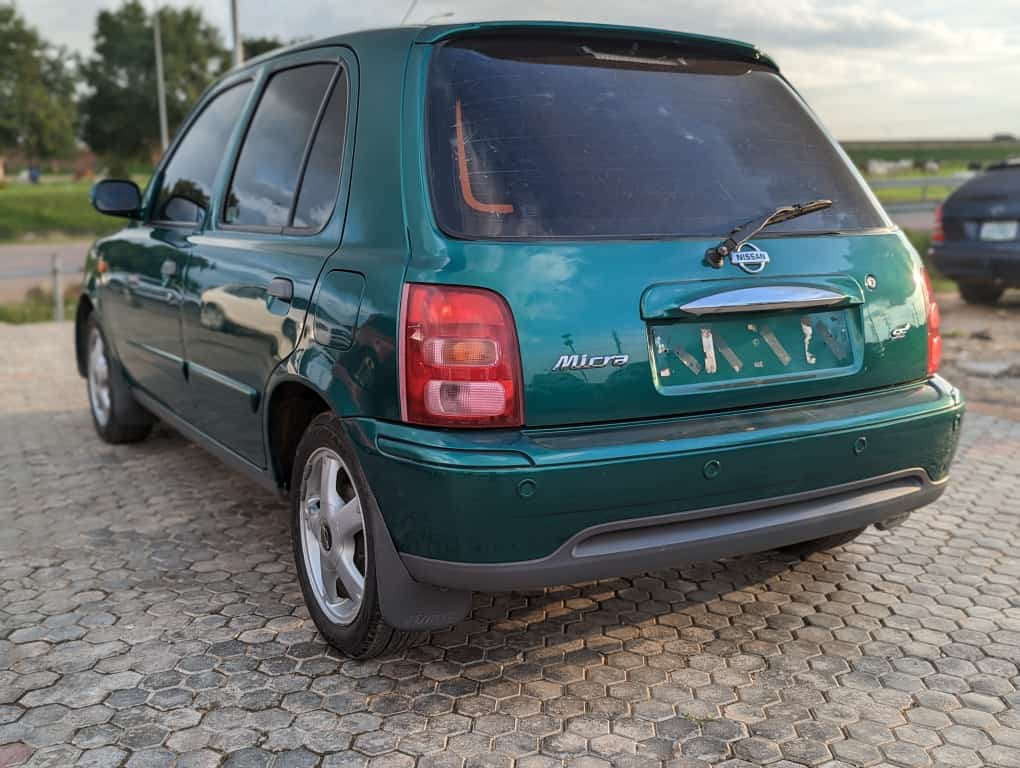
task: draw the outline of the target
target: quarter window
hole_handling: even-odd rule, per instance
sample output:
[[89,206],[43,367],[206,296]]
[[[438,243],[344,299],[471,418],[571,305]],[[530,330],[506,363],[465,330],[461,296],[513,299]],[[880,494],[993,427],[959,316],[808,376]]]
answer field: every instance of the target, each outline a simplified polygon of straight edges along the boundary
[[268,84],[257,108],[241,150],[224,210],[224,222],[233,225],[280,229],[289,225],[291,212],[309,140],[319,115],[325,95],[337,69],[335,64],[313,64],[286,70],[274,75]]
[[229,88],[216,96],[195,119],[164,169],[154,208],[153,219],[158,221],[201,225],[210,203],[214,183],[225,157],[225,148],[252,88],[252,83],[248,81]]

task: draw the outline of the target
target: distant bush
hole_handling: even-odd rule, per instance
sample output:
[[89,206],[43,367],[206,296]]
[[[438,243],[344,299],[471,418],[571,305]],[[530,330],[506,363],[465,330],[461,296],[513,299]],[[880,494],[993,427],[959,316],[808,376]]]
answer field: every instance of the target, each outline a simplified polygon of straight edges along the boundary
[[0,241],[11,241],[34,235],[47,236],[58,234],[77,236],[98,236],[110,233],[121,227],[124,221],[101,215],[92,208],[88,198],[89,183],[44,183],[36,185],[15,183],[0,189]]

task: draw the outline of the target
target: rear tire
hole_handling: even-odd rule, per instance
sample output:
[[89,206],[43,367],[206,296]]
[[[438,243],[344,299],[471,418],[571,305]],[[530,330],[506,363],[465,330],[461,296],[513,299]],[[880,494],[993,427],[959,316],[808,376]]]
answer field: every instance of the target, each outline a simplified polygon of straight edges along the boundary
[[991,305],[996,303],[1004,292],[1005,288],[991,283],[969,282],[959,282],[958,286],[961,296],[966,303],[978,305]]
[[291,528],[296,568],[304,599],[314,623],[326,640],[346,656],[364,659],[398,652],[423,640],[426,633],[396,630],[384,621],[379,610],[378,587],[367,515],[378,513],[366,479],[339,417],[331,412],[316,417],[307,428],[297,448],[291,479]]
[[135,400],[119,362],[110,353],[106,339],[93,313],[86,323],[86,382],[91,414],[97,434],[107,443],[117,444],[142,441],[150,432],[155,418]]
[[866,528],[860,528],[783,547],[778,550],[783,553],[803,558],[815,553],[824,551],[845,545],[858,537]]

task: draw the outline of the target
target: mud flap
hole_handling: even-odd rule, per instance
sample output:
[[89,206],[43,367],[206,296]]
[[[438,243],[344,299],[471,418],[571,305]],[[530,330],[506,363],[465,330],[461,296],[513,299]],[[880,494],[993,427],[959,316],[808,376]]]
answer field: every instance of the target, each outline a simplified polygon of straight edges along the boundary
[[367,506],[373,549],[380,612],[384,620],[393,627],[400,630],[417,631],[445,629],[461,621],[470,612],[472,592],[442,588],[420,583],[411,578],[396,549],[374,497]]

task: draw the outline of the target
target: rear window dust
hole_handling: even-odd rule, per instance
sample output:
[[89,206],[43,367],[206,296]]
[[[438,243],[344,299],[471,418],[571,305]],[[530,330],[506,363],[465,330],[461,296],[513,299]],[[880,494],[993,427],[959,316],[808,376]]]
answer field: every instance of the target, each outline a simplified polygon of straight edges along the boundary
[[800,200],[830,198],[833,208],[775,226],[769,234],[864,230],[889,225],[854,171],[796,93],[774,70],[759,64],[701,57],[670,44],[508,36],[456,41],[437,48],[429,73],[427,113],[430,182],[437,221],[447,233],[463,238],[606,238],[719,236],[768,209]]

